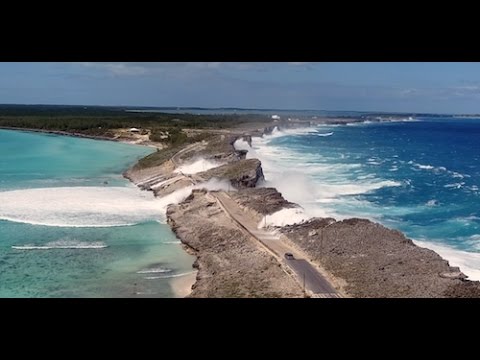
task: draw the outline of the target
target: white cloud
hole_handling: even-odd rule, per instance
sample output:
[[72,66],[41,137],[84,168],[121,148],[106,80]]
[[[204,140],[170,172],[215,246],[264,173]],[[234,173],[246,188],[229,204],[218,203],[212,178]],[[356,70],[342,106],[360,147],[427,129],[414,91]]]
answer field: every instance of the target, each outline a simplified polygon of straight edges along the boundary
[[147,74],[149,72],[147,67],[139,65],[135,63],[129,63],[119,62],[115,63],[111,62],[84,62],[79,64],[85,67],[103,69],[113,75],[118,76],[134,76]]
[[102,70],[113,76],[133,76],[157,74],[183,70],[188,72],[203,71],[218,71],[222,70],[239,71],[268,71],[283,65],[292,66],[298,68],[310,69],[312,63],[306,62],[289,62],[285,63],[263,62],[83,62],[76,64],[86,67]]

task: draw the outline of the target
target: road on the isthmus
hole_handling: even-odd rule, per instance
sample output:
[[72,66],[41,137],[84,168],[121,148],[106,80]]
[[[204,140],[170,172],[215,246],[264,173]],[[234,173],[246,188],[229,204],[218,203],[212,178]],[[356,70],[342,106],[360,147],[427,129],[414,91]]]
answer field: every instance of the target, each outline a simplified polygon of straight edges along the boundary
[[[281,240],[279,236],[263,229],[258,229],[257,224],[253,221],[247,215],[227,193],[221,191],[212,193],[228,216],[244,230],[248,232],[252,237],[258,241],[273,254],[282,265],[287,266],[294,272],[298,282],[304,286],[306,291],[310,292],[313,297],[328,298],[341,296],[324,276],[297,250],[285,242]],[[291,253],[295,259],[285,259],[285,253]]]

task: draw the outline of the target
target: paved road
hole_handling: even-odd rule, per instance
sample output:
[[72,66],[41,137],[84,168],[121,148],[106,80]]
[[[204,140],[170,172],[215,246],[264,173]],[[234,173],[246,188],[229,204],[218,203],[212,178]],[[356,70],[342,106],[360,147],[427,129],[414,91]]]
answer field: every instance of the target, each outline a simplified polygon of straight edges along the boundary
[[336,291],[324,277],[320,275],[318,271],[308,262],[304,259],[294,259],[290,260],[285,260],[288,265],[296,274],[301,280],[305,279],[305,287],[311,291],[315,294],[329,294],[336,293]]
[[[305,289],[313,294],[313,297],[340,297],[336,290],[330,284],[309,261],[304,258],[301,253],[280,239],[279,236],[263,229],[258,229],[256,224],[244,211],[240,209],[237,203],[224,192],[213,192],[212,195],[217,199],[221,206],[230,218],[268,249],[282,264],[288,266],[295,274],[300,284],[302,284],[305,276]],[[293,253],[295,260],[286,260],[283,255],[287,252]]]
[[[222,191],[211,193],[217,200],[228,216],[242,228],[248,232],[253,238],[257,240],[279,260],[282,265],[285,265],[292,269],[301,285],[305,278],[305,289],[311,293],[315,297],[341,297],[330,284],[309,261],[303,258],[302,254],[281,240],[279,236],[263,229],[258,229],[257,225],[253,219],[249,217],[227,193]],[[171,159],[175,166],[178,167],[177,157],[188,151],[191,151],[202,144],[196,143],[184,148],[174,155]],[[287,252],[293,253],[295,260],[286,260],[283,255]],[[189,178],[195,185],[196,181],[191,176],[180,174],[176,179],[170,179],[178,181],[178,178],[184,177]]]

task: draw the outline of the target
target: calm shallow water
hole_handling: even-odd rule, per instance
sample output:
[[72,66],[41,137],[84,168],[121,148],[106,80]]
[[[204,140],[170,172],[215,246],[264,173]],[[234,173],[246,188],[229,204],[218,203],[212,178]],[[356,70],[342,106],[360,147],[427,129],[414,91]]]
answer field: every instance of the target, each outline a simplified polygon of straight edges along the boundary
[[150,153],[153,149],[118,143],[32,133],[0,130],[0,297],[77,297],[172,296],[171,277],[191,271],[192,258],[181,249],[179,242],[164,221],[163,210],[150,193],[142,192],[122,177],[121,173],[138,159]]

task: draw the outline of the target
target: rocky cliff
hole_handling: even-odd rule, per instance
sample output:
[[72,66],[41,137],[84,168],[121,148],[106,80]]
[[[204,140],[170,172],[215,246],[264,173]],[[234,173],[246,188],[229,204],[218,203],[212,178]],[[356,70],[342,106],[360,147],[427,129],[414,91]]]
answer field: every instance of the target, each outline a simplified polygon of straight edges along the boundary
[[230,220],[217,203],[214,197],[204,190],[194,190],[190,196],[183,202],[177,205],[169,205],[167,213],[168,222],[178,237],[197,257],[194,267],[198,269],[197,280],[192,289],[191,297],[299,297],[303,295],[300,287],[288,274],[284,272],[275,258],[253,240]]
[[228,180],[235,188],[248,188],[255,187],[257,183],[264,180],[263,172],[260,161],[256,159],[248,159],[244,160],[240,160],[223,165],[195,175],[195,178],[201,181],[206,181],[212,178],[216,178]]
[[280,231],[299,247],[303,249],[313,260],[319,263],[336,277],[344,279],[347,284],[345,291],[353,297],[460,297],[465,296],[476,297],[480,296],[480,282],[465,280],[466,276],[456,267],[450,267],[449,263],[432,250],[419,247],[401,233],[365,219],[350,219],[337,222],[333,219],[313,219],[306,223],[284,227]]

